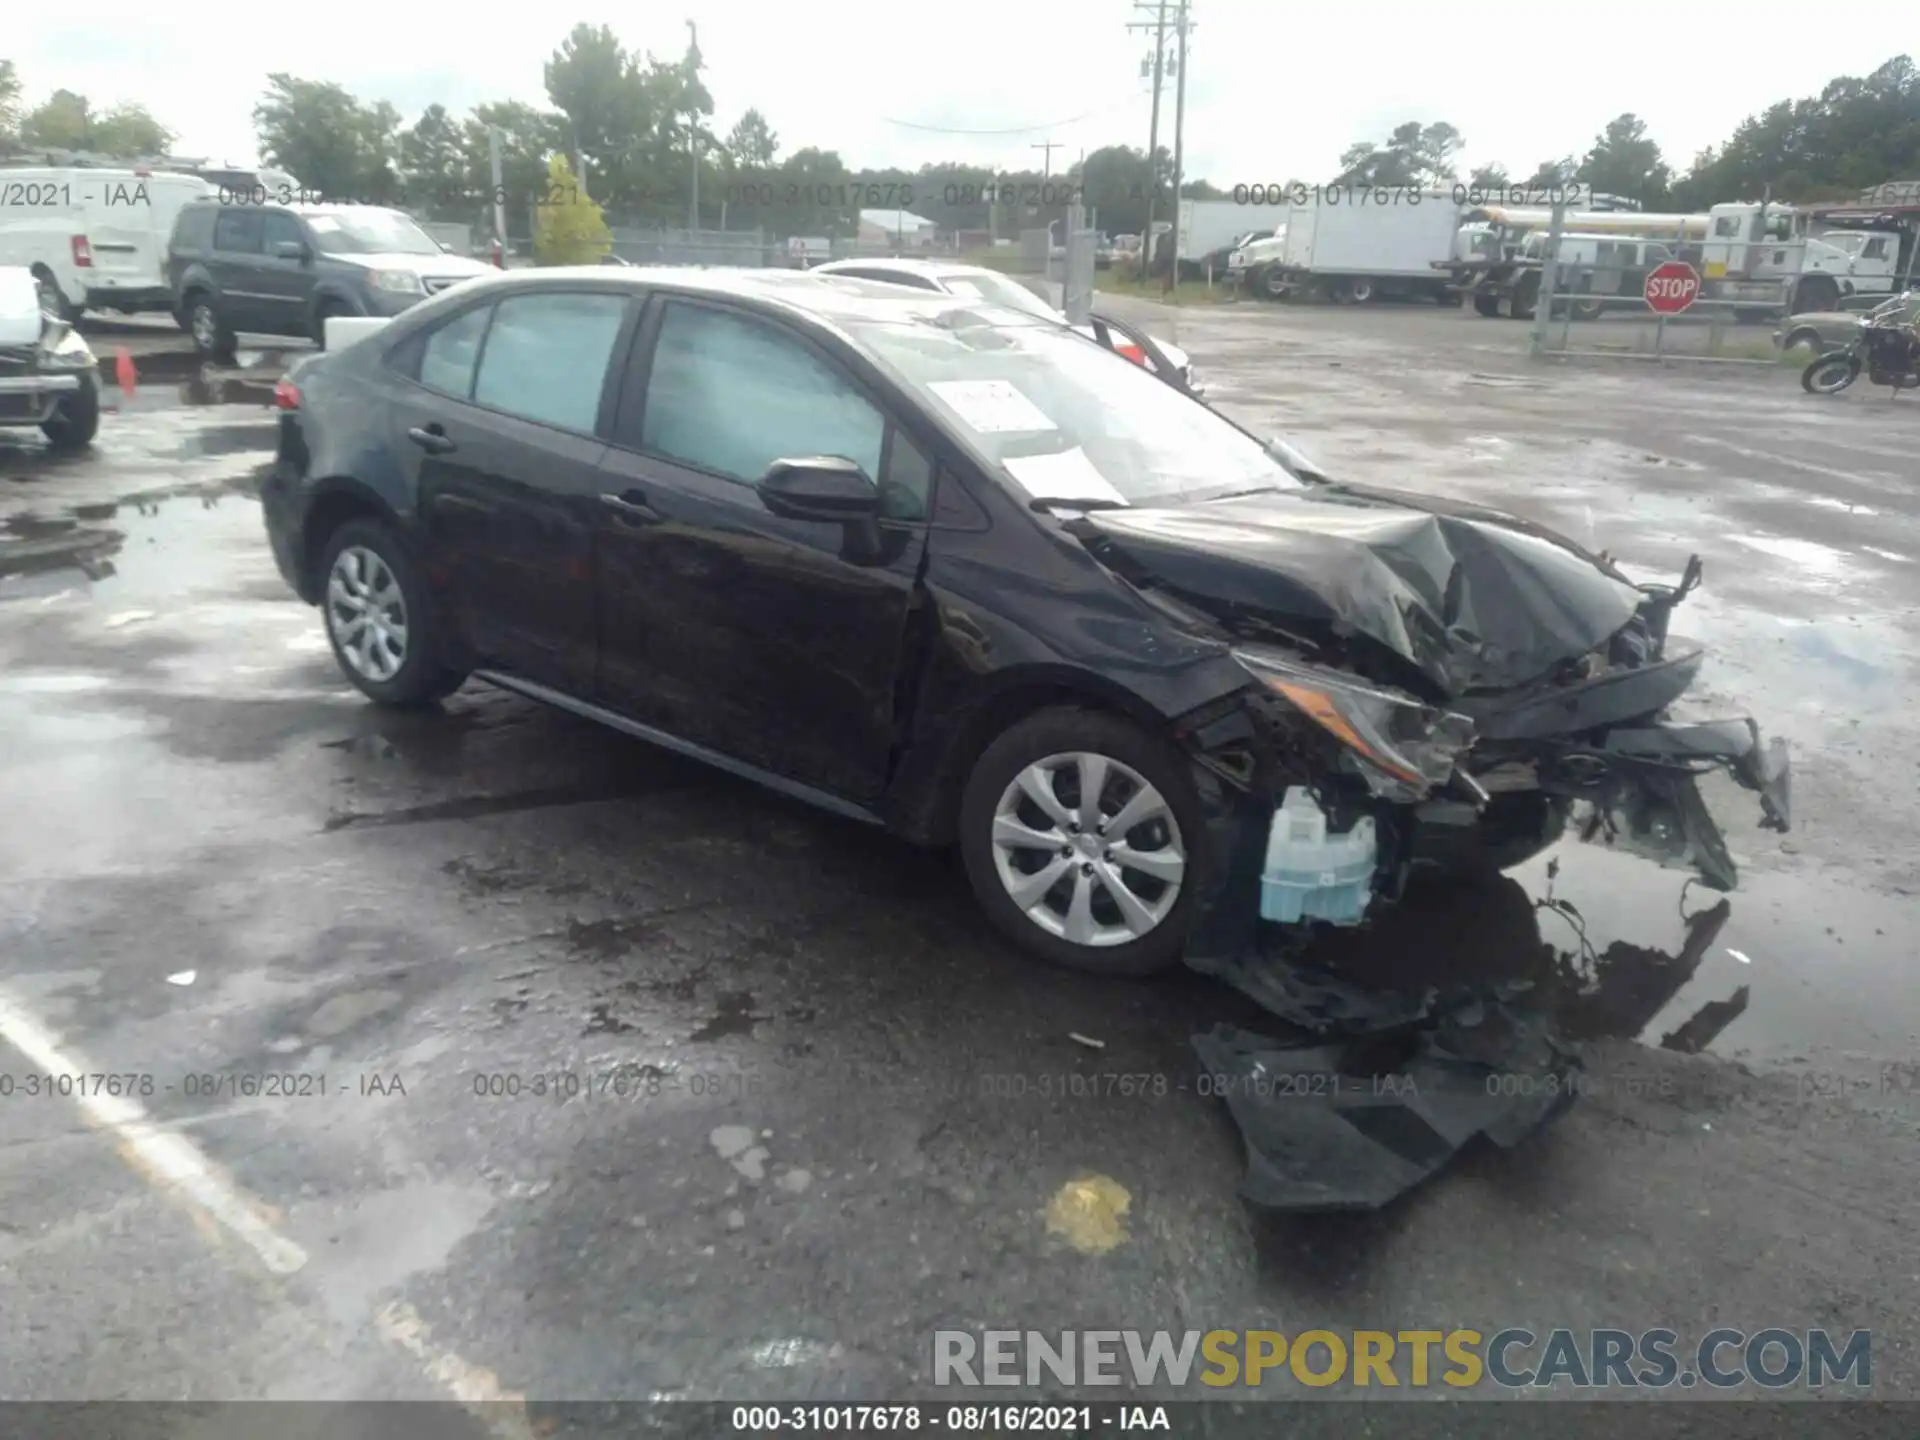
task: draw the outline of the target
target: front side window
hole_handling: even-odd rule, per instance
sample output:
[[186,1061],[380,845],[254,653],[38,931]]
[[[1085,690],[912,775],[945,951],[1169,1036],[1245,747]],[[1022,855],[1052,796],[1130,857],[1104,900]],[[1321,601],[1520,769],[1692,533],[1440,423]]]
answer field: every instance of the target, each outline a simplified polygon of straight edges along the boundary
[[590,435],[595,429],[608,364],[628,307],[626,298],[611,294],[552,292],[511,296],[497,303],[472,393],[475,403],[528,420]]
[[257,209],[237,208],[223,211],[217,221],[214,234],[215,250],[231,253],[256,254],[262,252],[263,214]]
[[665,308],[649,375],[641,438],[642,449],[749,485],[757,482],[776,459],[835,455],[858,463],[869,476],[879,477],[887,421],[881,412],[845,378],[795,338],[766,322],[727,311],[671,302]]
[[291,215],[281,211],[267,211],[262,213],[262,227],[263,249],[269,255],[277,254],[277,246],[283,243],[304,244],[304,237],[298,223]]

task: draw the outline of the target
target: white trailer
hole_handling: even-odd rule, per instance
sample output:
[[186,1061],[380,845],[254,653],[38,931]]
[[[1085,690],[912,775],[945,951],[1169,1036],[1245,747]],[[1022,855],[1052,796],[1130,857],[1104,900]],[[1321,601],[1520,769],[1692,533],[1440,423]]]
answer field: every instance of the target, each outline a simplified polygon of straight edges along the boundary
[[1272,298],[1295,295],[1328,296],[1341,303],[1364,303],[1386,296],[1430,298],[1445,303],[1458,303],[1440,266],[1451,259],[1464,205],[1449,188],[1326,186],[1300,203],[1290,204],[1281,256],[1263,265],[1245,267],[1250,285]]
[[1216,269],[1224,269],[1225,258],[1242,240],[1254,233],[1271,234],[1277,226],[1286,223],[1290,206],[1283,200],[1276,203],[1246,203],[1227,200],[1184,200],[1180,202],[1179,258],[1184,264],[1197,267],[1204,265],[1209,257],[1214,257]]

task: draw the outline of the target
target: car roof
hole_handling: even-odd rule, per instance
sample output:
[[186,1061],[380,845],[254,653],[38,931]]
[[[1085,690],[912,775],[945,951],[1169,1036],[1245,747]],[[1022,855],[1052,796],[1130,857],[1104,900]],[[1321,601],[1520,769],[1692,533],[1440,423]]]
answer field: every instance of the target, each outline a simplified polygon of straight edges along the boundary
[[550,282],[590,280],[599,285],[611,284],[762,302],[838,325],[848,322],[910,323],[970,312],[995,325],[1043,323],[1034,316],[974,299],[812,270],[734,267],[612,267],[597,265],[537,268],[509,271],[483,282],[490,287],[541,288]]
[[887,270],[933,278],[961,278],[986,274],[998,275],[1002,273],[982,266],[909,257],[879,257],[870,259],[851,258],[814,267],[815,272],[832,274],[854,269]]

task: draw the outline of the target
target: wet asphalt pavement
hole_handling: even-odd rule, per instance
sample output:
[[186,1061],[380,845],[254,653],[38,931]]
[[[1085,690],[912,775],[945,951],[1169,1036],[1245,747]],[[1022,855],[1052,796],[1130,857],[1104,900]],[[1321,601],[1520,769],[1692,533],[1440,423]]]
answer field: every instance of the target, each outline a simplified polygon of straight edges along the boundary
[[[1674,627],[1713,646],[1700,708],[1751,714],[1795,745],[1795,831],[1782,842],[1731,786],[1708,791],[1744,871],[1725,926],[1689,965],[1670,959],[1712,896],[1642,862],[1563,845],[1548,911],[1545,860],[1492,887],[1419,898],[1368,936],[1354,964],[1388,984],[1485,974],[1534,976],[1600,1013],[1582,1102],[1515,1152],[1477,1152],[1379,1216],[1263,1216],[1236,1199],[1244,1154],[1221,1103],[1198,1095],[1189,1035],[1221,1021],[1273,1029],[1249,1003],[1201,976],[1109,984],[1035,968],[988,933],[950,856],[923,853],[564,715],[472,685],[435,716],[381,714],[339,679],[316,615],[287,594],[267,553],[251,481],[272,447],[271,412],[146,390],[105,421],[93,457],[57,462],[29,438],[0,437],[0,893],[0,1073],[0,1390],[6,1398],[692,1397],[930,1398],[934,1329],[1673,1326],[1872,1328],[1877,1396],[1914,1397],[1920,1265],[1912,1175],[1920,1129],[1915,660],[1920,573],[1920,408],[1869,390],[1817,402],[1780,374],[1529,367],[1514,328],[1445,311],[1138,310],[1192,353],[1222,409],[1295,439],[1338,475],[1499,503],[1667,578],[1698,548],[1707,578]],[[152,1078],[142,1104],[196,1143],[245,1217],[187,1206],[71,1096],[27,1093],[18,1035],[44,1032],[90,1071]],[[1089,1174],[1128,1192],[1122,1243],[1090,1254],[1047,1227],[1048,1200]],[[1659,1048],[1692,1014],[1748,986],[1752,1001],[1702,1056]]]

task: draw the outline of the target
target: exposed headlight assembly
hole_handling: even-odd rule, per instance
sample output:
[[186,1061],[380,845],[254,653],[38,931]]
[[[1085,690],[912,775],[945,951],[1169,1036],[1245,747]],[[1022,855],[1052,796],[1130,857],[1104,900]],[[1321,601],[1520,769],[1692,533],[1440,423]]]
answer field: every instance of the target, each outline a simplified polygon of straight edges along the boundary
[[38,348],[40,363],[48,368],[82,369],[91,367],[97,363],[94,354],[84,338],[67,322],[49,317],[44,326]]
[[1456,760],[1473,745],[1474,725],[1468,717],[1427,706],[1410,695],[1366,685],[1347,674],[1309,665],[1283,655],[1251,649],[1234,649],[1233,656],[1269,693],[1279,696],[1341,743],[1343,755],[1376,795],[1395,800],[1417,801],[1450,780]]

